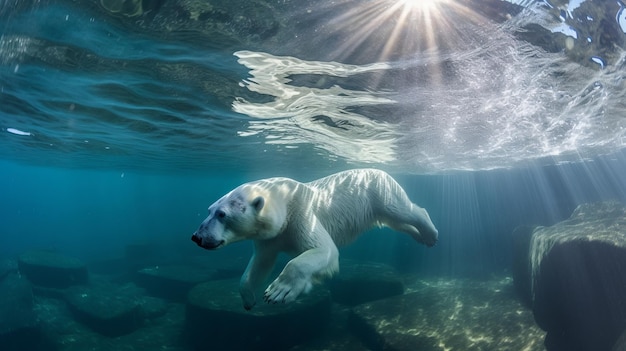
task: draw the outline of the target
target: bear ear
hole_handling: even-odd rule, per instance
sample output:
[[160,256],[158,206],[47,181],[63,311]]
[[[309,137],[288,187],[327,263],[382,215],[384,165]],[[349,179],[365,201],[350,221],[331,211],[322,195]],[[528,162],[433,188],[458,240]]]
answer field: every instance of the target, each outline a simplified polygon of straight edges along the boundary
[[265,201],[263,197],[262,196],[258,196],[251,203],[253,207],[256,211],[260,211],[264,206]]

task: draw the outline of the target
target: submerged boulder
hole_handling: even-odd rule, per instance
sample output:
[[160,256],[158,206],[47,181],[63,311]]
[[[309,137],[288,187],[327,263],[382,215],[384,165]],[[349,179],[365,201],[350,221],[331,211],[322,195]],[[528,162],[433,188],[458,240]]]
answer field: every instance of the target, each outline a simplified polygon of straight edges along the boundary
[[404,285],[400,276],[391,266],[382,263],[347,260],[340,263],[340,273],[334,277],[330,282],[330,289],[332,297],[334,301],[345,305],[353,306],[380,299],[397,295],[401,295],[404,291]]
[[187,299],[187,331],[193,346],[198,350],[205,350],[209,339],[213,350],[283,350],[312,338],[323,331],[330,318],[331,301],[329,292],[322,288],[314,289],[311,293],[298,298],[295,302],[288,304],[267,304],[261,300],[251,311],[244,311],[238,289],[238,280],[220,280],[197,285],[190,292]]
[[189,291],[196,285],[202,282],[210,280],[215,275],[215,270],[209,270],[191,265],[161,265],[141,269],[137,273],[137,283],[146,289],[150,294],[172,300],[184,302]]
[[[609,350],[617,341],[622,331],[626,329],[626,304],[624,298],[626,290],[626,209],[616,201],[579,205],[569,218],[552,226],[535,228],[532,232],[529,244],[526,265],[529,271],[528,276],[518,275],[514,278],[520,280],[519,286],[530,286],[530,299],[537,324],[547,332],[545,343],[548,350]],[[524,257],[518,255],[517,260]]]
[[[188,350],[180,341],[184,319],[184,304],[164,304],[163,300],[137,295],[142,309],[147,315],[142,327],[133,332],[113,337],[99,333],[78,320],[65,301],[54,298],[38,297],[35,307],[44,337],[49,341],[47,347],[37,350],[22,348],[20,351],[118,351],[130,351],[134,350],[153,351],[159,350],[168,351],[179,351]],[[122,289],[137,290],[136,288],[126,287],[118,287]]]
[[121,286],[105,282],[100,282],[87,286],[77,286],[66,289],[65,298],[71,311],[77,320],[99,333],[106,336],[120,336],[134,331],[140,327],[146,317],[151,318],[165,312],[164,303],[158,299],[143,296],[141,290],[132,284],[126,284]]
[[360,305],[353,308],[349,326],[354,332],[371,350],[408,351],[463,350],[467,351],[498,350],[543,350],[543,333],[534,323],[532,314],[515,299],[511,287],[511,279],[503,279],[480,282],[465,280],[443,280],[423,283],[408,293]]
[[34,310],[34,304],[31,284],[24,278],[15,273],[6,273],[0,281],[0,343],[2,350],[34,350],[38,349],[41,338],[39,327]]
[[185,259],[184,261],[175,263],[163,263],[142,268],[138,270],[134,276],[136,282],[152,295],[178,302],[185,302],[188,292],[195,286],[199,284],[210,280],[229,279],[241,276],[245,267],[246,267],[248,258],[241,256],[226,256],[218,254],[212,255],[193,256]]
[[66,256],[58,252],[42,250],[34,250],[23,253],[19,256],[18,263],[19,272],[24,275],[35,285],[43,287],[63,289],[73,285],[85,284],[88,280],[88,273],[85,265],[79,260],[75,258]]
[[0,281],[1,281],[10,275],[10,274],[18,272],[17,264],[14,260],[2,259],[4,260],[0,260]]

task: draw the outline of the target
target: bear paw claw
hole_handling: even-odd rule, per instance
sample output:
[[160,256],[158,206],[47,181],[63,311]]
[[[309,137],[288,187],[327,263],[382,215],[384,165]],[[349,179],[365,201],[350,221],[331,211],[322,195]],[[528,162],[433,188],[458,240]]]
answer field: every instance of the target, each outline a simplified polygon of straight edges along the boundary
[[264,296],[264,300],[268,303],[274,304],[280,302],[285,303],[289,303],[294,301],[304,290],[306,284],[297,282],[296,283],[284,282],[279,276],[265,291]]
[[264,300],[268,303],[276,304],[276,303],[280,302],[284,303],[289,302],[288,298],[290,294],[290,290],[286,287],[276,288],[275,286],[274,288],[270,287],[266,291],[264,295]]

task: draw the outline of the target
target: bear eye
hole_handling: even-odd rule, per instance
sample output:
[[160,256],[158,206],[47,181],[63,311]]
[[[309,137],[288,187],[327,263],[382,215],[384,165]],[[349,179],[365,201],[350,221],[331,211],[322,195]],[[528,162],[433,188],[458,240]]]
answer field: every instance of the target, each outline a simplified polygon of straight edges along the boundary
[[226,215],[224,211],[222,210],[218,210],[215,212],[215,216],[218,218],[224,218]]

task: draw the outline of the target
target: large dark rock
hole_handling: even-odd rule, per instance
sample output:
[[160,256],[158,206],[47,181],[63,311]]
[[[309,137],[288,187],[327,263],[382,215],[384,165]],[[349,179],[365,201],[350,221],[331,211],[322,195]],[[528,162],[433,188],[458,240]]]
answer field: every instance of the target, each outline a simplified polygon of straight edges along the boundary
[[0,347],[3,351],[34,350],[40,349],[41,337],[39,326],[33,309],[34,305],[31,283],[14,272],[5,274],[0,281]]
[[532,315],[514,297],[510,279],[481,282],[456,280],[424,283],[407,294],[380,300],[354,307],[350,323],[352,330],[373,350],[402,351],[481,350],[543,350],[543,333],[534,323]]
[[532,289],[532,308],[537,324],[547,332],[545,343],[548,350],[610,350],[626,327],[626,276],[626,208],[615,201],[580,205],[568,219],[549,227],[538,227],[533,230],[528,255],[530,274],[529,281],[523,281],[520,285],[530,285]]
[[[233,254],[229,252],[208,252],[210,253],[189,257],[184,263],[195,267],[199,270],[212,271],[212,280],[224,279],[239,278],[243,273],[250,259],[250,254]],[[277,262],[277,266],[279,266],[279,262]]]
[[401,277],[392,267],[382,263],[368,262],[348,260],[344,261],[340,262],[340,273],[334,277],[330,282],[330,289],[333,300],[342,304],[352,306],[380,299],[397,295],[401,295],[404,291],[404,285]]
[[238,289],[238,280],[222,280],[199,284],[190,291],[187,302],[187,327],[191,342],[196,350],[262,350],[286,350],[292,346],[310,339],[322,332],[328,323],[331,309],[331,300],[328,291],[319,287],[313,290],[310,294],[299,297],[294,303],[268,305],[261,300],[250,312],[243,309]]
[[[147,302],[150,306],[146,306],[150,312],[141,327],[133,332],[113,337],[100,334],[84,324],[77,321],[75,315],[69,310],[67,302],[54,298],[36,297],[36,310],[38,319],[41,323],[44,336],[49,340],[51,345],[41,351],[128,351],[132,350],[143,351],[161,350],[166,351],[186,351],[190,350],[181,340],[181,335],[183,331],[185,312],[183,304],[168,304],[164,309],[163,300],[137,295],[143,310]],[[32,349],[23,349],[22,351],[29,351]],[[0,350],[4,350],[1,345]]]
[[171,264],[163,263],[142,268],[134,274],[134,279],[139,285],[143,287],[152,295],[164,298],[178,302],[185,302],[189,291],[195,286],[205,281],[235,278],[239,278],[243,273],[248,261],[249,257],[237,255],[227,255],[217,253],[208,255],[194,256],[190,257],[176,263]]
[[0,260],[0,281],[9,276],[10,274],[18,272],[17,263],[13,260],[4,259]]
[[152,299],[147,303],[140,290],[132,284],[127,284],[120,286],[104,282],[100,282],[89,286],[77,286],[68,288],[65,294],[65,298],[71,311],[80,322],[88,326],[93,330],[105,336],[117,336],[126,334],[134,331],[142,325],[147,311],[154,313],[154,303]]
[[26,252],[19,256],[18,263],[19,272],[24,275],[34,284],[38,286],[63,289],[73,285],[84,284],[88,282],[88,273],[84,264],[79,260],[75,258],[69,257],[53,251],[35,250]]
[[137,283],[143,287],[153,295],[173,300],[184,302],[188,293],[195,285],[212,279],[216,272],[205,268],[191,265],[161,265],[142,269],[137,272]]

